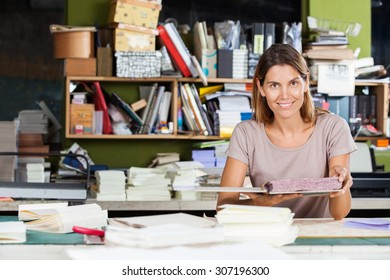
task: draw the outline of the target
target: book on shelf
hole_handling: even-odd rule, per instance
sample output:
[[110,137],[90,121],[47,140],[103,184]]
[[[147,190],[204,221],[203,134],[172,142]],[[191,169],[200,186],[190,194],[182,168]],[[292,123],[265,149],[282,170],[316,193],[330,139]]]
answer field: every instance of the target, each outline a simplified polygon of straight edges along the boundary
[[183,41],[174,24],[170,22],[171,23],[166,23],[164,26],[166,32],[167,32],[173,43],[176,47],[178,52],[183,59],[187,67],[191,73],[191,76],[195,78],[198,77],[198,73],[191,59],[191,55],[189,51]]
[[159,106],[158,118],[156,126],[159,132],[164,133],[164,132],[171,133],[171,131],[169,131],[168,124],[169,111],[171,103],[172,96],[172,92],[168,91],[165,91],[162,98],[160,108]]
[[211,120],[210,120],[206,111],[200,99],[200,97],[197,89],[195,85],[191,83],[190,87],[195,100],[204,122],[205,123],[208,134],[209,135],[214,135],[214,132],[211,124]]
[[54,204],[50,213],[49,210],[49,206],[41,205],[46,211],[43,215],[41,209],[40,211],[39,206],[29,205],[27,204],[23,206],[24,211],[30,211],[29,215],[35,217],[33,220],[27,221],[25,223],[27,229],[32,230],[53,233],[68,233],[73,232],[73,227],[76,226],[90,228],[96,228],[100,229],[107,225],[108,214],[107,210],[102,210],[100,206],[95,203],[86,204],[63,207],[59,207]]
[[99,82],[97,81],[96,81],[92,83],[92,85],[94,92],[94,98],[95,110],[99,111],[103,111],[103,133],[106,134],[112,134],[113,132],[110,118],[108,113],[108,109],[106,101],[101,87]]
[[159,37],[162,42],[163,45],[167,48],[168,52],[172,58],[172,59],[176,66],[181,72],[184,77],[189,77],[191,76],[191,72],[183,58],[178,51],[176,43],[174,43],[170,36],[167,32],[164,26],[165,25],[159,25],[157,28],[159,32]]
[[369,66],[358,68],[355,71],[355,75],[356,79],[373,79],[382,77],[386,75],[387,73],[387,71],[383,65],[371,65],[373,66]]
[[184,118],[184,122],[187,127],[188,130],[193,131],[200,132],[201,128],[196,120],[195,114],[191,107],[188,95],[187,94],[184,86],[181,82],[179,85],[179,89],[182,102],[182,109]]
[[142,134],[150,134],[155,131],[155,125],[158,118],[158,114],[160,105],[164,95],[165,90],[165,86],[158,86],[157,90],[158,91],[154,94],[152,102],[151,100],[151,106],[146,117],[146,120],[142,129]]
[[191,57],[191,61],[192,61],[198,74],[198,75],[202,81],[202,84],[205,86],[209,85],[208,84],[207,78],[202,69],[201,65],[200,65],[198,60],[197,60],[196,56],[192,55]]
[[194,96],[192,92],[192,90],[189,84],[190,83],[186,83],[182,86],[184,87],[182,91],[184,95],[186,95],[188,99],[189,102],[188,102],[193,113],[195,118],[195,122],[196,122],[198,127],[200,128],[200,132],[205,135],[209,135],[208,134],[207,128],[201,114],[200,109],[199,109]]
[[111,95],[116,105],[120,107],[125,114],[139,126],[141,127],[143,124],[142,120],[138,115],[131,107],[131,106],[124,101],[119,95],[114,92]]
[[335,48],[333,49],[309,49],[304,52],[304,54],[307,58],[312,59],[319,59],[338,60],[353,60],[354,58],[354,54],[353,50],[349,48],[345,49],[341,49]]
[[154,98],[157,93],[158,87],[158,83],[152,83],[154,84],[150,87],[143,89],[145,88],[140,88],[140,96],[144,95],[144,93],[147,89],[149,91],[147,97],[145,93],[145,98],[147,98],[147,104],[145,108],[142,112],[141,118],[142,116],[142,122],[145,123],[147,122],[147,118],[150,113],[149,112],[151,111],[153,103]]
[[21,243],[26,242],[27,238],[26,232],[26,228],[25,224],[21,221],[7,221],[5,222],[1,222],[0,225],[0,243]]

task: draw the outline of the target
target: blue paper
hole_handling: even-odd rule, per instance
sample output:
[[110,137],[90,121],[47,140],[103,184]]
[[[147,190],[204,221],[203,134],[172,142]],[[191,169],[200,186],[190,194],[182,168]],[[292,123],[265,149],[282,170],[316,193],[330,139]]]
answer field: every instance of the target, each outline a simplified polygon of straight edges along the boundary
[[344,225],[345,227],[358,228],[374,229],[379,230],[390,230],[390,220],[388,219],[374,218],[369,218],[365,219],[351,220],[345,221]]

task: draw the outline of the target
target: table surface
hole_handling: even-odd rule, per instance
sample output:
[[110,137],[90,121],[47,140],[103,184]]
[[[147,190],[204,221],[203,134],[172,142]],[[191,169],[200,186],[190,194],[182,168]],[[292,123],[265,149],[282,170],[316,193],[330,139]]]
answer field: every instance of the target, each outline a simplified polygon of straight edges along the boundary
[[[331,219],[298,219],[293,222],[300,228],[299,236],[294,243],[277,248],[295,259],[311,259],[324,260],[328,259],[347,260],[360,260],[364,259],[381,260],[390,260],[390,230],[384,230],[378,231],[374,230],[347,228],[342,225],[344,221],[335,221]],[[0,245],[0,259],[5,260],[63,260],[70,259],[66,250],[76,249],[78,250],[83,249],[87,250],[100,249],[102,250],[109,249],[110,246],[98,245],[87,245],[83,244],[83,236],[75,233],[67,234],[52,234],[36,232],[27,230],[27,242],[22,244],[4,244]],[[1,217],[2,221],[18,219],[16,217]]]

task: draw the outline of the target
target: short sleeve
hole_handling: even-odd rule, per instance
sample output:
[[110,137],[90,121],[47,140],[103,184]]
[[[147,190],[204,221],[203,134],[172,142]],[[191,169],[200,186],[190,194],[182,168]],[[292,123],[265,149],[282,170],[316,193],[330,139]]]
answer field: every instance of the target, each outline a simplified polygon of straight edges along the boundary
[[354,152],[357,148],[353,138],[350,132],[350,129],[347,122],[342,118],[333,114],[328,125],[329,133],[327,141],[328,145],[328,151],[329,159],[340,155],[347,154]]
[[243,123],[239,123],[235,128],[230,139],[228,148],[226,151],[226,155],[230,157],[238,160],[248,165],[249,165],[249,161],[248,156],[249,156],[248,147],[248,142],[247,144],[248,138],[247,131],[244,126]]

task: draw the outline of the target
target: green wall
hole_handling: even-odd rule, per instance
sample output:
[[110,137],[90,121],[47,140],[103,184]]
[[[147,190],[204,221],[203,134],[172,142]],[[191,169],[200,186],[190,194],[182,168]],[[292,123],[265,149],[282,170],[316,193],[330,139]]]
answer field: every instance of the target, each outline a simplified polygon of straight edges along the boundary
[[355,37],[349,36],[350,47],[354,50],[359,46],[361,50],[359,57],[371,56],[371,0],[302,0],[302,22],[306,23],[306,19],[307,15],[314,16],[312,17],[348,22],[356,22],[361,24],[362,26],[361,30],[358,36]]

